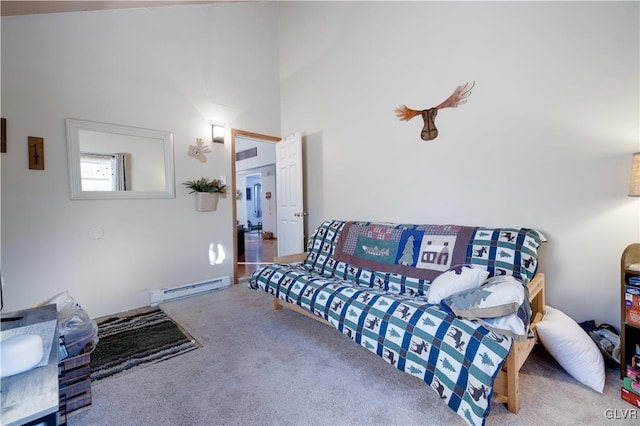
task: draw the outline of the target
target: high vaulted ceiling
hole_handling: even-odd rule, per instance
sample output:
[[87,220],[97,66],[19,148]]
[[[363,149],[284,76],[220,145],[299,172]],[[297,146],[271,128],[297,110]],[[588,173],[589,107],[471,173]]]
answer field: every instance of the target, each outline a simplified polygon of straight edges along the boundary
[[191,1],[187,0],[165,1],[125,1],[119,0],[103,1],[23,1],[2,0],[0,3],[0,12],[2,16],[24,15],[37,14],[70,12],[135,8],[142,8],[183,5],[240,1],[253,1],[251,0],[195,0]]

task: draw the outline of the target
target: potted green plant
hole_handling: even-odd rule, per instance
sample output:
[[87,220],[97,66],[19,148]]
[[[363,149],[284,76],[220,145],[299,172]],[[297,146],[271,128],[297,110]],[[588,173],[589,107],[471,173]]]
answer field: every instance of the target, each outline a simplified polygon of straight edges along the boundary
[[190,193],[196,193],[196,211],[216,211],[220,193],[226,192],[227,185],[223,184],[220,179],[213,179],[209,180],[205,176],[197,180],[189,181],[182,183],[189,189],[191,189]]

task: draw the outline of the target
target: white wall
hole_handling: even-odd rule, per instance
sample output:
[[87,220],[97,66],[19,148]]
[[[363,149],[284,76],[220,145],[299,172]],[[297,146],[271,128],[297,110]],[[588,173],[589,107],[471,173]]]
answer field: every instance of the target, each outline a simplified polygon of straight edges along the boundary
[[[232,195],[220,201],[217,212],[195,212],[195,200],[181,182],[202,177],[231,176],[230,140],[224,145],[210,143],[211,121],[226,123],[228,127],[265,134],[280,134],[277,29],[277,5],[268,3],[217,4],[129,10],[2,17],[2,115],[8,122],[8,152],[2,155],[2,272],[5,282],[5,311],[28,307],[67,289],[93,317],[147,305],[150,290],[234,274],[231,260],[215,268],[208,263],[208,243],[219,241],[230,250],[232,246]],[[67,117],[171,131],[175,134],[176,199],[140,200],[70,200],[64,121]],[[46,171],[28,170],[26,137],[39,136],[45,139]],[[212,151],[206,164],[188,156],[188,149],[199,137],[208,142]]]
[[256,148],[256,156],[243,159],[236,162],[236,171],[241,171],[260,167],[271,164],[275,164],[276,159],[275,154],[275,142],[267,142],[249,138],[242,137],[237,135],[235,148],[236,154],[252,148]]
[[[220,201],[217,213],[199,213],[181,182],[203,176],[216,177],[232,173],[229,145],[212,144],[207,164],[186,156],[197,136],[208,140],[211,121],[227,123],[229,127],[275,136],[303,130],[309,227],[329,218],[499,226],[523,225],[542,229],[550,240],[542,249],[541,269],[547,274],[548,302],[579,320],[595,319],[616,324],[619,319],[619,259],[625,245],[639,240],[639,201],[626,197],[631,154],[639,149],[639,4],[634,2],[441,2],[282,2],[205,5],[117,11],[1,17],[2,116],[8,119],[8,152],[2,155],[2,273],[5,280],[5,311],[30,306],[66,289],[95,317],[148,304],[148,290],[232,274],[232,264],[209,267],[207,253],[209,241],[232,245],[231,196]],[[70,201],[64,127],[66,117],[174,131],[177,198],[168,200]],[[430,143],[419,140],[421,121],[399,122],[392,111],[399,103],[418,109],[434,106],[468,79],[477,83],[467,105],[440,111],[437,120],[440,136]],[[27,170],[26,136],[45,137],[46,171]]]
[[[497,226],[525,226],[540,229],[550,239],[543,248],[540,269],[547,274],[547,302],[579,320],[593,319],[619,324],[619,257],[627,244],[639,241],[638,200],[626,197],[632,154],[639,149],[639,3],[635,2],[284,2],[280,4],[280,63],[282,134],[305,131],[307,210],[311,229],[327,218]],[[473,80],[477,82],[468,103],[456,109],[442,109],[435,120],[441,135],[432,143],[420,140],[421,118],[400,123],[392,110],[401,103],[415,109],[429,109],[444,100],[457,85]]]

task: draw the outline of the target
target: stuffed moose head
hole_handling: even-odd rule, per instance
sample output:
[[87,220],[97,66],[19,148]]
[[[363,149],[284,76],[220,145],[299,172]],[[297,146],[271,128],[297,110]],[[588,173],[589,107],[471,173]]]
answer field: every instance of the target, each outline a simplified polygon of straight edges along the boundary
[[438,135],[438,131],[435,125],[435,119],[439,109],[450,107],[454,108],[465,103],[476,82],[468,83],[458,86],[452,94],[444,101],[435,107],[423,110],[422,111],[410,109],[403,105],[395,109],[396,116],[401,120],[405,121],[409,120],[417,115],[422,115],[424,126],[421,132],[421,139],[428,141],[435,139]]

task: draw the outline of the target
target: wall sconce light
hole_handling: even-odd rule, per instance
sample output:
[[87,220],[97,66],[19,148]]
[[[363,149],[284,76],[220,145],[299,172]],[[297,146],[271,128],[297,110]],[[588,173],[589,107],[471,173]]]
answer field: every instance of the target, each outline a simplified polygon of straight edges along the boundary
[[213,124],[212,127],[212,141],[215,143],[224,143],[225,133],[225,126],[217,124]]
[[633,159],[631,172],[631,176],[629,190],[629,196],[636,197],[640,197],[640,152],[638,152],[633,154]]

